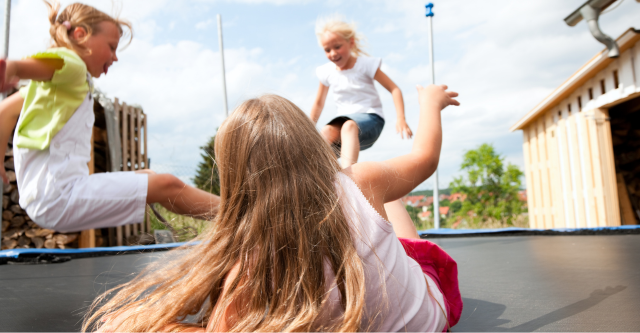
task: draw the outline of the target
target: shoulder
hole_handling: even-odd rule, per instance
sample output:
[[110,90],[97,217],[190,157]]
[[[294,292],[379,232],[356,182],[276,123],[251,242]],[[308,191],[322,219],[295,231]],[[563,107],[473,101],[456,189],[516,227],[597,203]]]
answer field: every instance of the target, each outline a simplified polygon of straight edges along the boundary
[[319,80],[324,86],[328,86],[330,85],[329,78],[330,76],[336,72],[337,72],[335,68],[335,64],[329,62],[325,64],[316,68],[316,74]]
[[382,59],[377,57],[361,56],[358,57],[358,62],[362,65],[368,68],[371,67],[375,67],[376,69],[381,65]]
[[364,56],[359,56],[357,63],[360,71],[364,73],[368,76],[372,78],[374,77],[377,71],[381,65],[381,58],[372,57]]

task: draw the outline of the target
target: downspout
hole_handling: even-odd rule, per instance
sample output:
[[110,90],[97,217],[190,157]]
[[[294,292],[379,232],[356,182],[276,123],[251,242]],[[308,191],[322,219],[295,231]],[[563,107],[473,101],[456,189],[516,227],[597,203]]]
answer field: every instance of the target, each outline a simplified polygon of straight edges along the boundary
[[617,58],[620,54],[619,48],[615,40],[601,31],[598,21],[601,11],[617,0],[589,0],[570,15],[564,19],[569,26],[574,26],[583,19],[586,21],[590,31],[594,38],[606,46],[608,50],[608,56],[611,58]]

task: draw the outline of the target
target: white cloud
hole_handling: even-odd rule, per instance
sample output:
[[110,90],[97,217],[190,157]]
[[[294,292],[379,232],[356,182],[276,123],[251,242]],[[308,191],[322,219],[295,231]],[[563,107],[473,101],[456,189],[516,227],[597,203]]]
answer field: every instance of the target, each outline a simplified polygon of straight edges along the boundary
[[206,29],[213,24],[214,20],[212,19],[207,19],[209,20],[198,22],[195,26],[196,30],[204,30]]

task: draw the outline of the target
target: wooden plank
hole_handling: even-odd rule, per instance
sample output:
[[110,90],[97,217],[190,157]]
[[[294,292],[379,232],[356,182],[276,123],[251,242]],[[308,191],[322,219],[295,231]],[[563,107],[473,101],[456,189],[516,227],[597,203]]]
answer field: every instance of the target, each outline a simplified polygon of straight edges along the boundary
[[124,245],[123,232],[123,228],[122,226],[118,226],[117,228],[116,226],[116,240],[117,246],[122,246]]
[[636,220],[632,205],[629,197],[626,184],[623,175],[618,173],[617,176],[617,185],[618,193],[620,201],[621,221],[623,225],[633,225],[637,224],[637,220]]
[[601,156],[603,160],[604,170],[604,191],[607,207],[607,226],[621,226],[618,195],[613,150],[611,130],[609,119],[609,112],[605,109],[597,109],[596,119],[601,119],[599,124]]
[[550,182],[549,184],[552,195],[552,223],[555,228],[560,228],[565,226],[565,217],[564,206],[562,196],[562,186],[560,172],[561,172],[559,158],[557,136],[557,127],[554,121],[554,112],[552,111],[545,114],[547,142],[547,149],[549,156],[549,174]]
[[133,107],[129,107],[129,113],[130,117],[129,124],[130,125],[129,130],[129,135],[130,153],[129,157],[130,161],[130,170],[136,170],[136,158],[137,156],[136,151],[135,128],[136,124],[135,119],[135,110]]
[[594,227],[598,226],[597,223],[596,202],[594,192],[594,177],[592,164],[591,151],[592,151],[589,138],[590,134],[585,117],[586,113],[582,112],[576,118],[577,123],[580,147],[579,148],[583,174],[582,175],[583,189],[585,209],[585,214],[586,218],[585,222],[587,227]]
[[554,227],[553,223],[551,206],[552,208],[552,195],[550,187],[549,164],[546,136],[546,130],[545,118],[541,117],[536,121],[538,146],[540,160],[538,165],[540,172],[541,188],[542,198],[541,202],[544,225],[544,229],[549,229]]
[[143,158],[144,166],[145,170],[150,168],[149,164],[149,160],[147,146],[147,142],[148,124],[148,120],[147,115],[143,113],[144,117],[143,123],[144,137],[143,141],[144,153]]
[[607,222],[604,192],[603,163],[601,155],[601,150],[599,146],[599,140],[598,127],[596,117],[596,110],[590,110],[589,115],[586,120],[587,126],[589,130],[589,136],[591,151],[591,159],[593,182],[594,188],[593,190],[595,202],[596,217],[596,221],[595,225],[601,227],[607,226]]
[[122,145],[122,164],[123,166],[122,171],[130,171],[129,164],[128,166],[129,160],[129,143],[128,139],[129,135],[130,120],[129,116],[128,107],[124,102],[121,108],[121,117],[122,129],[121,133],[122,137],[121,139]]
[[567,126],[567,119],[563,116],[566,114],[559,110],[557,126],[557,137],[559,146],[561,169],[561,173],[563,188],[563,198],[565,214],[565,228],[572,228],[576,226],[576,219],[574,201],[572,193],[573,193],[573,183],[571,180],[571,167],[569,153]]
[[539,157],[537,133],[534,122],[529,126],[530,150],[531,163],[533,179],[532,177],[533,185],[534,207],[534,217],[536,228],[544,228],[544,216],[542,213],[543,208],[542,199],[542,193],[540,171],[539,165],[540,161]]
[[95,236],[95,232],[94,228],[89,230],[85,230],[81,231],[81,232],[79,240],[79,248],[93,248],[96,246],[95,241],[96,237]]
[[118,99],[116,98],[112,108],[103,105],[105,113],[106,124],[107,126],[109,154],[110,159],[109,172],[116,172],[121,171],[122,156],[121,153],[122,149],[121,144],[120,124],[121,114],[121,107],[118,102]]
[[523,150],[525,173],[525,177],[527,193],[527,200],[529,223],[529,228],[536,228],[535,218],[533,213],[535,208],[535,205],[533,191],[533,172],[531,164],[530,149],[529,126],[523,129]]
[[140,108],[136,108],[137,128],[137,145],[136,149],[137,153],[137,170],[143,169],[143,165],[142,144],[143,127],[142,122],[143,122],[142,111]]
[[579,116],[577,112],[572,112],[567,122],[568,126],[569,149],[570,147],[569,155],[571,163],[571,172],[573,188],[574,189],[573,193],[574,204],[576,212],[576,228],[582,228],[586,227],[586,219],[583,188],[582,181],[582,169],[579,149],[579,145],[577,129],[577,119]]

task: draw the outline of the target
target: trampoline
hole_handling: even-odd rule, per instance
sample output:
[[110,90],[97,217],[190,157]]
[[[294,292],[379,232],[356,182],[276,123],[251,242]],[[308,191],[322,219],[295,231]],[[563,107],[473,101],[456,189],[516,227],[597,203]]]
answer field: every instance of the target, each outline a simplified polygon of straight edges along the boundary
[[[464,307],[460,322],[451,330],[455,332],[473,331],[640,331],[640,228],[634,226],[625,228],[604,228],[596,230],[556,230],[548,231],[524,229],[489,230],[461,233],[447,230],[436,232],[428,231],[422,235],[446,249],[458,263],[460,284]],[[130,279],[146,264],[160,257],[163,252],[141,253],[141,251],[159,251],[171,246],[164,245],[153,247],[97,249],[90,252],[50,251],[50,255],[70,261],[54,264],[30,265],[10,264],[0,265],[0,331],[79,331],[83,313],[96,295],[107,288]],[[31,251],[0,252],[5,261],[32,260],[39,252]]]

